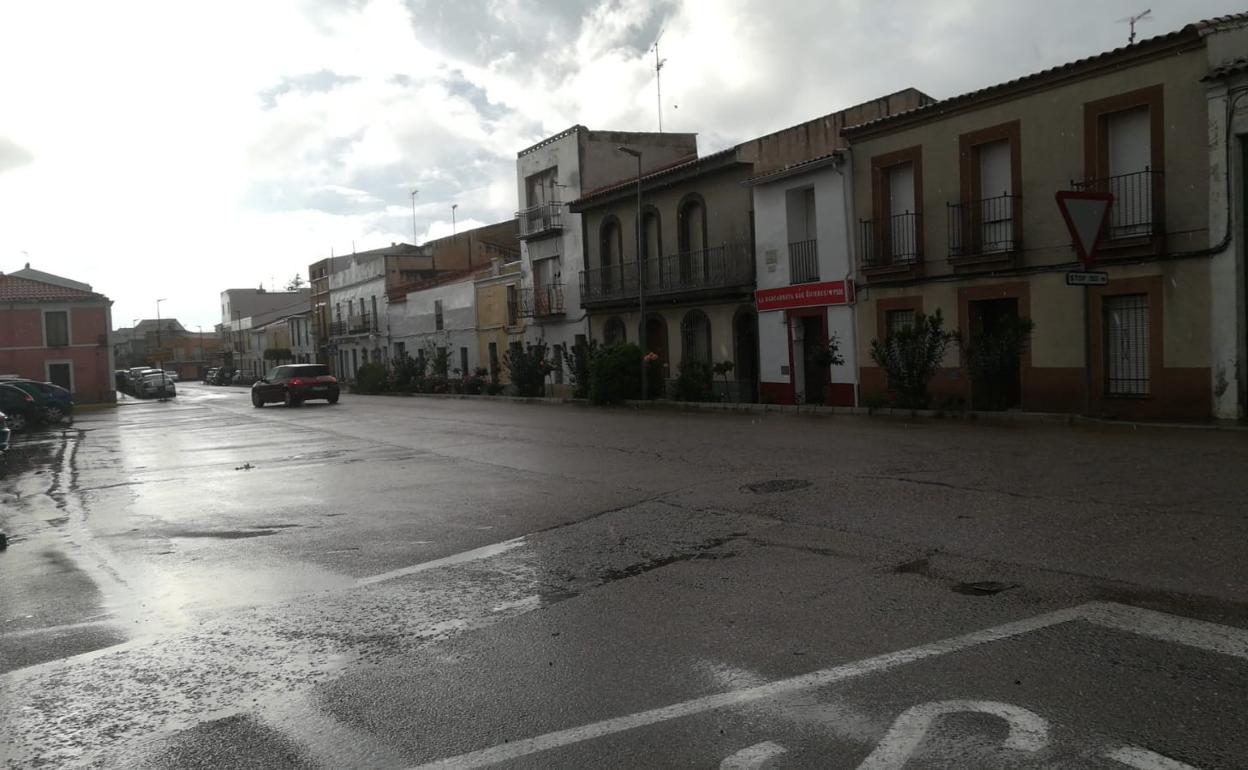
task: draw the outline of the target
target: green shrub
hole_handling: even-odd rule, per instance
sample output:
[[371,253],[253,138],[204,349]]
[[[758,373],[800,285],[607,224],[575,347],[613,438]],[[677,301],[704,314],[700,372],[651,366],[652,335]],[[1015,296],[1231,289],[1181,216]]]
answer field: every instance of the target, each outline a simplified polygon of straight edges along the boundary
[[703,402],[713,400],[713,368],[708,362],[685,360],[680,367],[680,373],[675,384],[675,396],[677,401]]
[[527,349],[519,352],[509,351],[504,355],[504,365],[508,368],[509,377],[519,396],[526,397],[541,396],[545,394],[545,382],[547,374],[551,371],[551,363],[546,360],[547,348],[544,342],[540,341]]
[[563,350],[563,358],[570,377],[574,398],[587,398],[590,390],[590,370],[592,358],[598,349],[597,343],[594,339],[573,345],[570,353],[566,346]]
[[471,395],[479,395],[484,391],[488,375],[488,371],[483,368],[479,367],[475,369],[472,375],[465,377],[462,382],[461,389],[463,393]]
[[641,391],[641,378],[642,352],[636,344],[622,343],[596,349],[590,360],[588,398],[592,403],[600,405],[619,404],[629,399],[636,399]]
[[355,380],[351,387],[352,393],[371,394],[385,392],[388,388],[388,373],[385,367],[379,363],[365,363],[357,370]]
[[930,399],[928,383],[937,370],[949,346],[960,337],[956,331],[944,331],[942,312],[938,309],[932,316],[916,313],[914,325],[889,335],[883,341],[873,340],[871,344],[871,358],[886,372],[890,389],[896,390],[896,406],[916,410],[926,408]]

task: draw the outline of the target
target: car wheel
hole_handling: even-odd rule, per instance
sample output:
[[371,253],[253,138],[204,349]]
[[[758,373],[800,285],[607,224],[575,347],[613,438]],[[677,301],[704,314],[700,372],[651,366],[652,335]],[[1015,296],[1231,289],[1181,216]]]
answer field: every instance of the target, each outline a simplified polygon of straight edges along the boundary
[[264,404],[263,399],[259,395],[259,394],[253,391],[251,395],[251,400],[254,408],[262,408]]
[[54,424],[62,422],[65,417],[65,412],[63,408],[58,405],[51,405],[45,408],[44,413],[46,421],[50,424]]
[[16,432],[24,431],[28,425],[28,422],[25,415],[18,413],[8,414],[8,424],[11,429]]
[[339,399],[339,395],[337,393],[332,395],[328,396],[327,400],[329,404],[333,405],[338,403]]
[[301,400],[297,397],[294,396],[288,391],[285,396],[285,405],[288,407],[297,407],[301,404]]

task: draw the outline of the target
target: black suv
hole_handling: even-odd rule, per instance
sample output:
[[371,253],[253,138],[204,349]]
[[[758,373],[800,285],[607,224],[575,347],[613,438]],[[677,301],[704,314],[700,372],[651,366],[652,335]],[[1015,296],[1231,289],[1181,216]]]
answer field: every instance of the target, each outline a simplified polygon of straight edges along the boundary
[[337,380],[330,373],[328,366],[321,364],[291,364],[276,367],[252,385],[251,398],[253,406],[259,408],[267,403],[282,402],[289,406],[298,406],[304,401],[312,399],[326,399],[331,405],[339,401],[339,386]]

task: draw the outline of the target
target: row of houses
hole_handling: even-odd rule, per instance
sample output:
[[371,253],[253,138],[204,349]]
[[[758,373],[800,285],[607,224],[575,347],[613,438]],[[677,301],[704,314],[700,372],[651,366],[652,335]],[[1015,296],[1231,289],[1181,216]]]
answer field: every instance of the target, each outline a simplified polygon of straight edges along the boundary
[[[320,261],[310,267],[315,356],[349,379],[363,362],[387,363],[433,346],[446,349],[463,372],[483,366],[502,380],[501,353],[542,342],[554,348],[551,388],[566,389],[561,351],[587,340],[637,343],[658,358],[665,378],[673,380],[688,361],[733,364],[723,397],[746,401],[855,405],[887,400],[891,383],[871,356],[871,344],[937,311],[963,339],[1028,318],[1034,325],[1016,372],[997,385],[993,403],[1001,407],[1147,418],[1242,417],[1248,400],[1244,174],[1248,156],[1248,13],[1191,24],[1178,31],[943,101],[909,88],[702,156],[694,134],[603,131],[574,126],[517,153],[516,219],[459,236],[463,243],[405,245]],[[1066,274],[1081,269],[1054,195],[1069,189],[1113,194],[1095,270],[1108,274],[1103,286],[1069,286]],[[950,347],[930,385],[937,400],[982,405],[961,344]],[[827,363],[828,341],[839,342],[839,361]]]

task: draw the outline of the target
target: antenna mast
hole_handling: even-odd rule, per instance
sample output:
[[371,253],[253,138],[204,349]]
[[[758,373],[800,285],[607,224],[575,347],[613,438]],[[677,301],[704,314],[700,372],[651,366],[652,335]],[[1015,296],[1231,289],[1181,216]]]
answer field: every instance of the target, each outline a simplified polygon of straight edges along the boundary
[[1136,37],[1135,27],[1137,23],[1145,21],[1151,20],[1151,9],[1147,9],[1140,13],[1118,20],[1119,23],[1129,23],[1129,34],[1128,45],[1134,44]]
[[653,49],[655,55],[656,91],[658,122],[658,129],[661,134],[663,130],[662,125],[661,77],[661,70],[667,60],[660,58],[659,49],[659,41],[663,32],[661,30],[654,44]]

